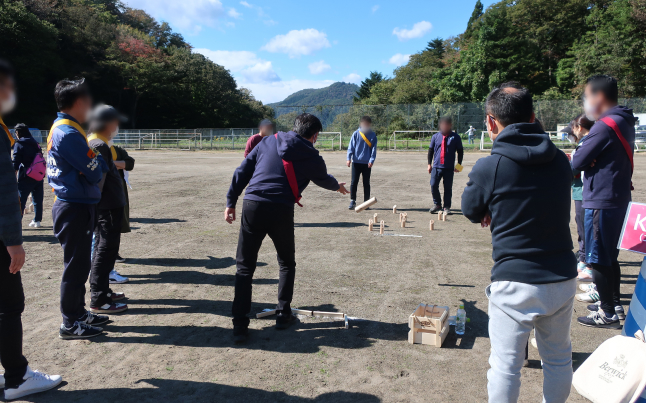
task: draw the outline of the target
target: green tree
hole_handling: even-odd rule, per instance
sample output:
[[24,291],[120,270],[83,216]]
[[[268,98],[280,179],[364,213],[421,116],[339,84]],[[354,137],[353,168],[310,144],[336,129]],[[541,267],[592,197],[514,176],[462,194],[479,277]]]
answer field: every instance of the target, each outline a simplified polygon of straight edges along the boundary
[[361,101],[362,99],[366,99],[370,97],[370,92],[372,87],[376,84],[380,82],[384,79],[381,73],[372,70],[369,77],[362,81],[359,89],[356,96],[354,97],[354,101],[357,102]]
[[467,24],[467,27],[465,33],[465,37],[470,37],[474,31],[476,23],[483,14],[483,5],[480,0],[477,0],[476,5],[475,3],[474,9],[470,18]]

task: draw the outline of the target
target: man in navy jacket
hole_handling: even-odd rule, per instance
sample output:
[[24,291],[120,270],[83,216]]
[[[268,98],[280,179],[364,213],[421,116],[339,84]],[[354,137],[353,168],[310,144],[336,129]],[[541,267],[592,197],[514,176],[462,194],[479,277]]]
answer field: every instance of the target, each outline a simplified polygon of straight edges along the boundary
[[[276,248],[280,270],[279,279],[276,329],[285,329],[296,321],[290,306],[292,300],[295,274],[294,205],[302,192],[311,181],[322,188],[347,194],[344,183],[338,183],[334,177],[328,174],[325,162],[313,146],[322,127],[318,118],[306,112],[296,118],[293,130],[287,133],[281,132],[263,139],[235,171],[227,197],[227,206],[224,219],[231,224],[235,219],[235,207],[241,193],[246,188],[243,204],[236,260],[235,295],[232,308],[234,341],[238,343],[247,341],[249,320],[246,314],[250,313],[252,297],[252,279],[256,268],[258,252],[265,236],[269,235]],[[293,166],[294,177],[287,176],[286,169],[290,162]]]
[[[591,303],[588,307],[591,315],[578,318],[578,322],[585,326],[616,329],[621,327],[619,320],[625,317],[624,311],[620,301],[620,270],[617,247],[625,214],[631,198],[632,159],[635,137],[635,119],[631,109],[618,105],[618,92],[617,81],[612,77],[603,75],[589,77],[585,88],[584,99],[584,109],[589,120],[596,121],[583,143],[579,146],[572,160],[572,167],[584,172],[583,198],[586,256],[586,262],[592,266],[593,276],[597,291],[576,295],[579,301]],[[601,304],[593,304],[599,300]]]
[[102,333],[102,328],[96,327],[108,323],[109,317],[96,315],[85,309],[85,287],[91,268],[91,246],[96,216],[96,206],[101,198],[101,192],[98,186],[108,168],[106,162],[89,147],[86,133],[82,127],[91,109],[92,100],[84,79],[74,80],[65,79],[57,83],[55,91],[56,102],[60,111],[48,137],[47,176],[56,196],[52,211],[54,233],[63,248],[64,256],[64,268],[61,284],[60,307],[63,319],[59,332],[60,339],[79,339],[97,336]]
[[443,180],[444,190],[444,212],[450,215],[450,210],[452,199],[452,189],[454,173],[460,172],[455,167],[456,152],[459,165],[463,159],[463,150],[462,141],[458,134],[452,131],[452,117],[446,116],[441,118],[439,124],[441,131],[433,135],[430,143],[428,155],[428,171],[431,176],[431,187],[434,206],[429,213],[435,213],[442,210],[442,200],[439,189],[440,180]]
[[492,283],[485,289],[489,300],[489,335],[491,343],[490,368],[488,375],[489,403],[517,402],[520,390],[520,373],[525,357],[525,349],[533,327],[543,363],[545,402],[564,403],[569,396],[572,379],[572,352],[570,332],[577,273],[569,224],[571,203],[570,194],[572,171],[566,155],[555,146],[535,119],[531,95],[528,90],[515,83],[507,83],[491,91],[486,101],[486,126],[493,143],[491,156],[478,160],[469,175],[469,180],[462,196],[462,213],[472,222],[491,227],[494,264],[491,273]]
[[351,202],[348,209],[354,209],[356,205],[358,183],[360,175],[363,179],[364,202],[370,199],[370,187],[371,169],[376,158],[377,150],[377,135],[371,130],[372,120],[370,116],[363,116],[360,120],[360,128],[353,133],[347,151],[347,166],[352,167],[351,186]]

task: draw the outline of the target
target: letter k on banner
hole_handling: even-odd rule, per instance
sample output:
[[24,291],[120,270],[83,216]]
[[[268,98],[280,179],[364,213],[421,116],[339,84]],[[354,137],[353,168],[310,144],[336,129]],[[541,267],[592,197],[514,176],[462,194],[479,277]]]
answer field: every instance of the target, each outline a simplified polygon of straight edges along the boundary
[[631,202],[628,207],[623,226],[618,248],[624,250],[632,251],[642,254],[646,254],[646,204]]

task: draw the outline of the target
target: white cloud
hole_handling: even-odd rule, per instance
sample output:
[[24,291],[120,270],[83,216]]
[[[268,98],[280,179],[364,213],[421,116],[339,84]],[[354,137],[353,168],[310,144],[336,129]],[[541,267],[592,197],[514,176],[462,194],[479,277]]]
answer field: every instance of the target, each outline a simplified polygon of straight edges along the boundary
[[352,83],[359,85],[360,84],[362,80],[361,76],[355,73],[351,73],[343,77],[343,82]]
[[238,3],[247,8],[253,8],[253,6],[247,2],[245,1],[240,1],[240,3]]
[[280,81],[264,83],[251,83],[243,81],[239,81],[239,86],[247,88],[251,90],[255,98],[260,100],[264,103],[269,103],[281,101],[291,94],[304,89],[312,88],[316,89],[326,87],[334,83],[334,80],[307,80],[296,79],[292,80]]
[[273,69],[271,61],[265,61],[256,64],[246,69],[242,70],[241,74],[244,79],[244,82],[249,83],[268,83],[273,82],[280,81],[280,78]]
[[374,5],[371,10],[372,10],[372,13],[374,13],[381,7],[378,5]]
[[199,33],[202,29],[202,25],[213,27],[218,26],[223,19],[234,17],[237,12],[232,9],[226,10],[223,6],[220,0],[184,0],[180,1],[174,0],[124,0],[129,7],[143,9],[158,20],[163,20],[169,22],[173,27],[182,32],[189,35]]
[[328,64],[323,61],[325,60],[319,60],[321,61],[314,62],[308,65],[310,73],[316,75],[323,73],[329,70],[330,70],[331,66]]
[[405,29],[395,28],[392,33],[397,36],[400,41],[405,41],[410,39],[419,38],[423,36],[429,32],[432,28],[432,24],[426,21],[422,21],[413,25],[413,28],[409,30]]
[[404,54],[398,53],[394,55],[389,59],[389,63],[397,66],[401,66],[405,64],[409,61],[411,55],[409,54]]
[[239,5],[240,4],[244,7],[250,9],[252,9],[256,11],[259,19],[261,19],[264,24],[268,26],[272,26],[277,24],[277,22],[273,20],[270,16],[266,14],[263,8],[263,7],[248,3],[247,1],[240,1]]
[[241,17],[243,15],[234,9],[236,8],[229,8],[227,15],[228,15],[233,18],[237,19]]
[[273,38],[265,45],[260,49],[275,53],[287,53],[291,59],[303,55],[308,55],[318,50],[331,46],[326,34],[315,29],[311,28],[302,30],[293,30],[284,35],[278,35]]

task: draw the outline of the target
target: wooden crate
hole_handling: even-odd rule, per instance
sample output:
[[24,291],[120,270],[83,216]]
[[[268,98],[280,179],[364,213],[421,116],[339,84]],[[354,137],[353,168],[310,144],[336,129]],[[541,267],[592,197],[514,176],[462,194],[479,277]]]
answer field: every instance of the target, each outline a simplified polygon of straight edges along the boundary
[[441,347],[448,333],[449,329],[448,316],[449,318],[449,308],[446,306],[441,306],[424,304],[420,304],[409,317],[409,328],[408,341],[412,344],[422,344],[431,345],[437,347]]

